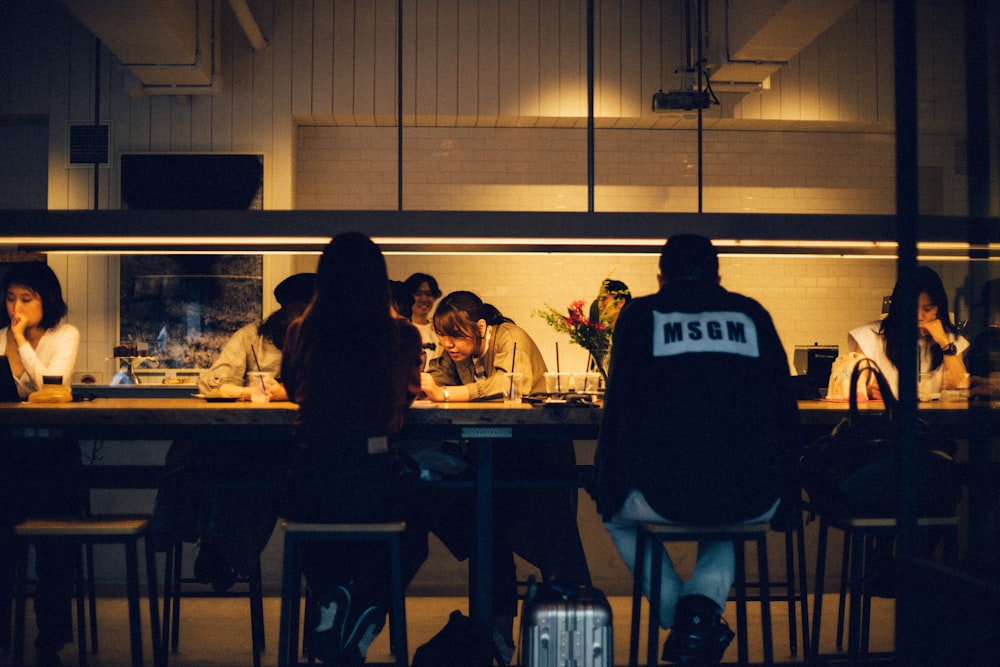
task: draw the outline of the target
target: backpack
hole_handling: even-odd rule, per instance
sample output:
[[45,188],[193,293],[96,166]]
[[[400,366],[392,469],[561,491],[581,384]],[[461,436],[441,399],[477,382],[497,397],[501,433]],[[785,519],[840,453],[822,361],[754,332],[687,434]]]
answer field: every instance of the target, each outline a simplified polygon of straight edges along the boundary
[[459,609],[451,612],[448,622],[440,631],[425,644],[419,647],[415,652],[411,667],[492,667],[496,653],[496,647],[493,641],[492,629],[481,622],[464,615]]

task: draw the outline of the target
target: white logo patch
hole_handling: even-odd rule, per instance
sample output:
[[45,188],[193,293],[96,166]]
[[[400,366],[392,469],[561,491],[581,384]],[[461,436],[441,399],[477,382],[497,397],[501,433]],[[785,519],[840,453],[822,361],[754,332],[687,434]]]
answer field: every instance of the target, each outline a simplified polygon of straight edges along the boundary
[[760,356],[756,328],[752,319],[744,313],[738,312],[662,313],[653,311],[653,346],[652,353],[654,357],[664,357],[682,354],[710,352],[732,354],[756,358]]

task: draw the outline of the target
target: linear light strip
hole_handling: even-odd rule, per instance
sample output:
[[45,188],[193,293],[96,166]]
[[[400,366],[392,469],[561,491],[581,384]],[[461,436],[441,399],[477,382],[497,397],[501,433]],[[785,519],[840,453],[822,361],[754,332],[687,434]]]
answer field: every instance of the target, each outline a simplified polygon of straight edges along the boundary
[[[39,251],[88,252],[150,253],[184,248],[188,253],[221,252],[309,252],[321,250],[330,240],[325,236],[209,236],[203,237],[175,236],[122,237],[116,236],[25,236],[4,238],[0,246],[12,248],[28,248]],[[473,254],[487,252],[510,253],[524,247],[523,252],[572,252],[576,249],[629,249],[658,251],[666,239],[644,238],[505,237],[374,236],[373,240],[388,251],[406,252],[408,247],[423,253],[454,253]],[[896,257],[898,242],[891,241],[768,240],[761,239],[717,239],[712,242],[724,253],[775,255],[792,254],[803,256],[818,251],[817,256],[843,255],[873,257]],[[920,242],[917,247],[923,254],[919,259],[969,259],[970,253],[985,253],[991,261],[1000,251],[1000,244],[972,244],[955,242]]]

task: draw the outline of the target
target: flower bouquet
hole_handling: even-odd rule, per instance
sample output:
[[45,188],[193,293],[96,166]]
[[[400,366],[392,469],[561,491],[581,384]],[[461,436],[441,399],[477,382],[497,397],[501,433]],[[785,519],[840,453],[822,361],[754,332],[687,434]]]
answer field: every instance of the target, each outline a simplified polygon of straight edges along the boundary
[[562,312],[547,304],[545,309],[534,312],[543,318],[552,328],[561,333],[568,334],[572,342],[588,350],[597,369],[606,383],[607,379],[607,364],[615,322],[626,301],[623,294],[607,289],[608,281],[605,280],[594,306],[590,308],[590,314],[584,314],[585,301],[581,300],[572,301],[567,310]]

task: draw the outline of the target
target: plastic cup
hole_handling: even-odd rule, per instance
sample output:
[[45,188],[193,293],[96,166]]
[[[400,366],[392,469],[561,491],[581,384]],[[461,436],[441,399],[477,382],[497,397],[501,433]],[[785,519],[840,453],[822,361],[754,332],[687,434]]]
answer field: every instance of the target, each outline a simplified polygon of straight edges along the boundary
[[600,390],[601,374],[596,372],[582,372],[573,374],[573,385],[575,392],[583,394],[597,394]]
[[504,372],[504,381],[502,389],[504,402],[508,404],[520,404],[523,396],[523,391],[524,373],[516,373]]
[[572,374],[567,372],[546,372],[544,375],[547,394],[565,394],[571,391],[572,383],[571,385]]
[[271,373],[267,372],[248,372],[247,377],[248,386],[250,389],[250,400],[255,403],[265,403],[270,401],[270,396],[268,386],[268,382],[271,377]]
[[921,402],[928,402],[932,400],[933,386],[933,375],[929,373],[918,373],[918,400]]
[[967,373],[956,382],[946,377],[947,381],[946,386],[941,389],[941,401],[958,401],[967,400],[969,396],[970,375]]

